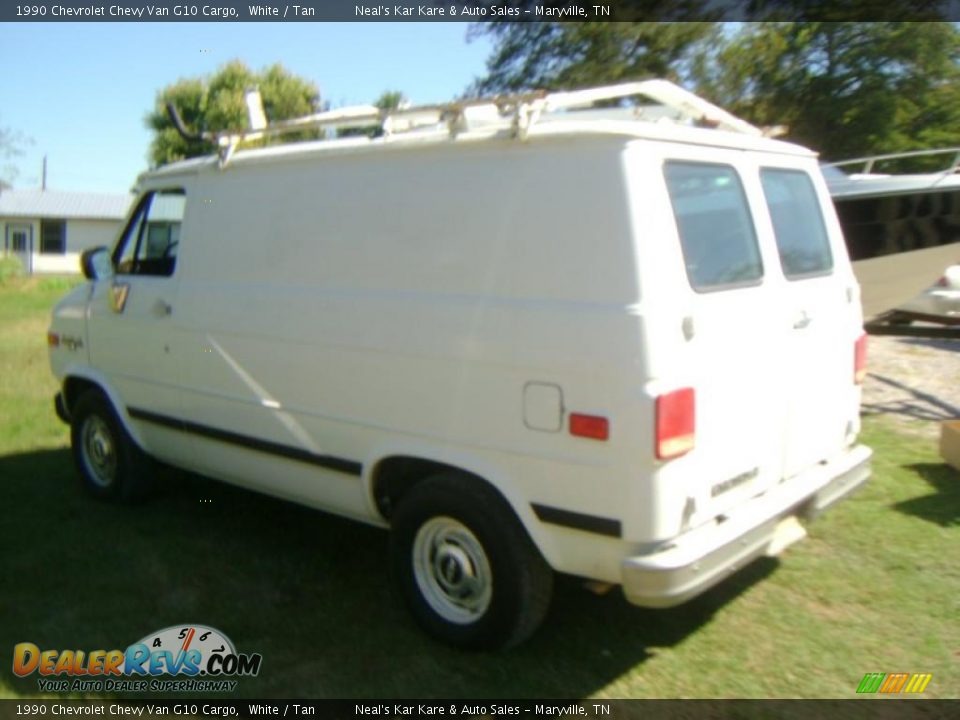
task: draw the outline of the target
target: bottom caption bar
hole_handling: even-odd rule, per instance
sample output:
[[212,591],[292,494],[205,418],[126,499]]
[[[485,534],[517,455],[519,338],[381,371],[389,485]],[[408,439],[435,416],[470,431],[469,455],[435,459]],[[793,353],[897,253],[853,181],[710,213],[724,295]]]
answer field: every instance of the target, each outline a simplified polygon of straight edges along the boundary
[[582,718],[589,720],[678,720],[688,718],[788,718],[802,720],[807,718],[842,717],[846,720],[885,718],[921,718],[928,720],[960,717],[960,700],[909,699],[878,695],[876,700],[784,700],[576,700],[569,701],[509,700],[352,701],[342,700],[154,700],[132,701],[56,700],[0,700],[0,719],[34,720],[38,718],[91,716],[141,718],[167,716],[182,718],[274,717],[293,718],[311,717],[332,720],[457,717],[486,719],[495,717]]

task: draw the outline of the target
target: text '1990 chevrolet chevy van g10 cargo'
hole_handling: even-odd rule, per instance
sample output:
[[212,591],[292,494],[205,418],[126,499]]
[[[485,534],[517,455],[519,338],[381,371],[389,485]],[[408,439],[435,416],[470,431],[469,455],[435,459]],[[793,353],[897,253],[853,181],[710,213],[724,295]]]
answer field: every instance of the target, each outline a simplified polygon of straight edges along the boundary
[[[802,523],[868,479],[871,451],[857,442],[865,348],[858,288],[814,152],[763,136],[759,130],[668,82],[649,81],[566,93],[544,93],[391,111],[351,107],[214,139],[220,154],[174,163],[140,177],[138,199],[114,247],[84,254],[86,282],[55,308],[49,335],[52,369],[61,384],[57,411],[70,425],[75,464],[87,490],[102,499],[127,500],[141,496],[150,485],[152,460],[390,529],[392,572],[415,618],[433,636],[463,647],[504,647],[533,633],[548,610],[554,571],[618,586],[637,606],[664,607],[685,602],[759,556],[775,554],[804,535]],[[246,149],[240,145],[309,126],[331,138]],[[379,131],[335,139],[334,130],[374,124]]]

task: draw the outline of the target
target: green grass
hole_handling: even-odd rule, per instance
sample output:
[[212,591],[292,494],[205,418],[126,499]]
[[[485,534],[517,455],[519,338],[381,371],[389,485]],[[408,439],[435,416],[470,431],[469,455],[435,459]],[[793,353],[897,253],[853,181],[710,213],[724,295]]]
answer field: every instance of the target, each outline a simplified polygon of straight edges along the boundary
[[46,360],[45,333],[50,306],[66,287],[64,282],[10,279],[0,286],[0,630],[0,697],[36,696],[36,677],[16,679],[11,671],[12,645],[27,640],[49,649],[121,649],[153,630],[184,622],[210,624],[231,636],[240,651],[264,654],[260,677],[241,681],[236,696],[409,698],[456,697],[851,697],[864,672],[932,672],[927,696],[960,697],[960,476],[939,461],[933,443],[899,435],[880,419],[868,419],[863,438],[876,452],[874,478],[863,490],[810,525],[811,537],[787,551],[781,559],[756,562],[714,590],[679,609],[652,611],[631,607],[616,590],[602,597],[586,593],[574,579],[561,578],[547,622],[529,643],[506,654],[467,654],[432,643],[413,625],[386,575],[387,535],[379,531],[182,473],[166,472],[163,491],[153,502],[129,509],[95,503],[80,493],[67,448],[67,430],[54,416],[50,398],[56,390]]
[[23,275],[23,267],[21,262],[17,257],[11,256],[0,257],[0,283],[4,283],[11,280],[19,277]]

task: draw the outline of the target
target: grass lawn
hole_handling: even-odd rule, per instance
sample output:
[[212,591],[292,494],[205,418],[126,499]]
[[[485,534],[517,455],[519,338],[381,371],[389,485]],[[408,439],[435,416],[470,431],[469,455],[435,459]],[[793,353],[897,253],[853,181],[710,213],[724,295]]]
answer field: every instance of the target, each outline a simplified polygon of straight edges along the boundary
[[0,285],[0,697],[37,696],[37,679],[12,676],[12,645],[27,640],[47,649],[121,649],[152,631],[179,623],[201,623],[224,630],[242,652],[261,652],[264,658],[259,677],[241,681],[235,696],[371,698],[500,697],[576,698],[665,697],[851,697],[865,672],[933,672],[926,696],[960,697],[960,476],[939,460],[933,443],[899,435],[880,419],[868,419],[863,438],[876,452],[873,479],[862,491],[810,525],[810,537],[777,559],[755,563],[716,589],[680,608],[655,612],[629,606],[617,590],[600,597],[585,592],[574,579],[561,578],[547,622],[529,643],[507,654],[467,654],[435,644],[416,629],[386,577],[386,533],[182,473],[166,472],[163,492],[153,502],[130,509],[97,504],[80,493],[67,447],[68,431],[54,416],[51,399],[56,387],[46,363],[45,333],[50,306],[65,291],[64,281],[14,279]]

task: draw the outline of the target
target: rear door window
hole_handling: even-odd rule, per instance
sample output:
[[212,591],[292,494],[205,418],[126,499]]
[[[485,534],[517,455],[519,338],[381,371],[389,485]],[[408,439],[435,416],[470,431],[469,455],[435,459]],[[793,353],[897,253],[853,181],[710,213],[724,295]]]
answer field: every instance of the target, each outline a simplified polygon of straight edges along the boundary
[[819,202],[811,179],[806,172],[795,170],[766,168],[761,170],[761,182],[772,222],[782,268],[785,276],[792,280],[829,273],[833,267],[832,254]]
[[665,164],[664,173],[678,229],[689,282],[695,291],[704,292],[757,284],[762,280],[763,267],[754,227],[741,181],[733,167],[726,165],[671,161]]

